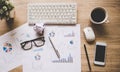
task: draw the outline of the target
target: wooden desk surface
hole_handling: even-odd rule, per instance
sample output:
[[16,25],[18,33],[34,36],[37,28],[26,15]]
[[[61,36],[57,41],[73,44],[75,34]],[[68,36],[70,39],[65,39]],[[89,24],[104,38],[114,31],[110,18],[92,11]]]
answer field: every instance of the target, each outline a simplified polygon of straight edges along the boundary
[[[17,27],[18,27],[23,24],[27,21],[27,3],[32,2],[76,2],[78,6],[78,23],[81,24],[81,35],[82,43],[80,49],[81,47],[81,51],[82,57],[81,56],[82,62],[82,72],[88,72],[89,70],[85,53],[84,49],[83,44],[86,44],[90,60],[91,65],[92,67],[92,71],[107,72],[120,72],[120,31],[120,0],[13,0],[14,2],[16,12],[15,17],[15,22],[12,27],[9,27],[6,25],[4,20],[0,21],[0,35],[1,35]],[[89,19],[91,10],[97,6],[101,6],[105,8],[107,10],[109,17],[110,18],[108,18],[110,22],[108,24],[100,25],[95,25],[91,24]],[[105,41],[107,44],[107,51],[106,62],[106,66],[104,67],[96,66],[93,64],[94,58],[95,47],[94,49],[95,43],[97,41]],[[82,31],[84,27],[86,27],[87,26],[92,26],[92,27],[94,30],[96,36],[96,40],[94,43],[90,44],[87,43],[85,39]],[[21,66],[9,71],[12,72],[22,72],[22,66]]]

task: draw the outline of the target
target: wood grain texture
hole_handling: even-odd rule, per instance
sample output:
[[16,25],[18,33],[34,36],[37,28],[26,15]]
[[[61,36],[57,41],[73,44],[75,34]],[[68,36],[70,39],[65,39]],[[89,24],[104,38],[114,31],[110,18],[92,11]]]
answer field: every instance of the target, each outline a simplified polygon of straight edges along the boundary
[[[81,41],[82,43],[80,48],[81,48],[82,69],[82,72],[89,72],[89,69],[87,64],[87,60],[85,54],[84,48],[83,45],[86,44],[89,56],[92,69],[92,72],[120,72],[120,0],[12,0],[15,2],[13,2],[15,6],[16,11],[15,18],[15,23],[10,27],[7,26],[4,20],[0,21],[0,35],[1,35],[17,27],[18,27],[26,22],[27,22],[27,3],[32,2],[42,2],[46,3],[53,2],[51,3],[59,2],[63,2],[67,3],[72,2],[76,2],[78,6],[78,23],[81,24]],[[106,63],[105,67],[96,66],[93,64],[94,58],[95,48],[95,42],[97,41],[103,41],[107,43],[107,50],[106,59]],[[104,7],[107,11],[109,16],[108,21],[109,19],[109,23],[102,25],[95,25],[90,22],[89,17],[90,19],[90,14],[93,8],[97,7],[99,6]],[[95,33],[96,37],[96,41],[90,44],[86,42],[83,32],[83,28],[87,26],[91,26],[93,29]],[[14,69],[9,72],[22,72],[22,66],[19,67]]]

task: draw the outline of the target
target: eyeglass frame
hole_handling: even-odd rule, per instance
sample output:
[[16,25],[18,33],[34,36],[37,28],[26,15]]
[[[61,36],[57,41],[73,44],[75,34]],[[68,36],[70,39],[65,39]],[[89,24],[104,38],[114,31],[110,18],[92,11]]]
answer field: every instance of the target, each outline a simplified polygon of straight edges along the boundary
[[[43,37],[36,38],[31,40],[25,41],[21,43],[20,44],[22,49],[24,50],[28,50],[32,49],[33,45],[32,46],[32,41],[36,47],[40,47],[44,45],[45,43],[44,37],[42,36]],[[41,39],[42,42],[43,40],[43,44],[39,46],[33,41],[37,40],[40,39]],[[29,43],[31,43],[31,47],[27,49],[24,48],[27,43],[31,42]]]

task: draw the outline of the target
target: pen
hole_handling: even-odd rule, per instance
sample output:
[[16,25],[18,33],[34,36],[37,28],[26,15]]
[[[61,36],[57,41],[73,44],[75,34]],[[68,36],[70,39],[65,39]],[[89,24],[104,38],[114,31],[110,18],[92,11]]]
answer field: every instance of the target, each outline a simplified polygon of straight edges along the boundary
[[85,51],[88,63],[89,69],[91,72],[91,66],[89,60],[88,54],[87,51],[85,43],[84,45]]
[[60,57],[60,55],[58,51],[55,47],[50,37],[49,36],[49,40],[56,54],[59,59]]

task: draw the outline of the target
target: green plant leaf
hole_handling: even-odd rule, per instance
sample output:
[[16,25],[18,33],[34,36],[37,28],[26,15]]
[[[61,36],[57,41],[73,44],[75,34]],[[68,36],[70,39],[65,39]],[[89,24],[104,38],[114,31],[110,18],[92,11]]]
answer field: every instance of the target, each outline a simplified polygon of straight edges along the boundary
[[10,15],[10,11],[15,7],[8,1],[10,0],[0,0],[0,19],[7,18],[5,19],[9,19],[10,18],[9,13]]

